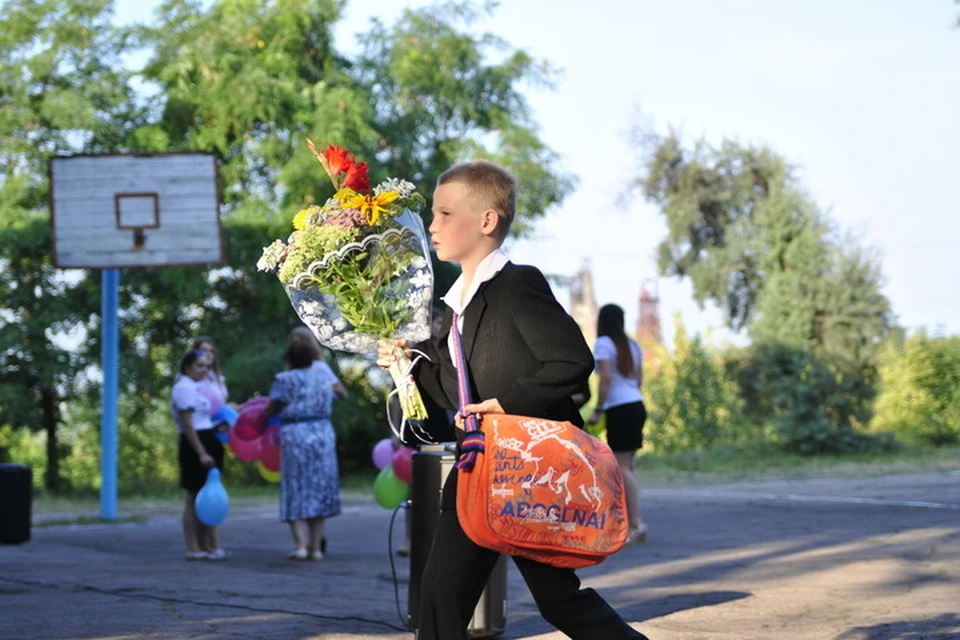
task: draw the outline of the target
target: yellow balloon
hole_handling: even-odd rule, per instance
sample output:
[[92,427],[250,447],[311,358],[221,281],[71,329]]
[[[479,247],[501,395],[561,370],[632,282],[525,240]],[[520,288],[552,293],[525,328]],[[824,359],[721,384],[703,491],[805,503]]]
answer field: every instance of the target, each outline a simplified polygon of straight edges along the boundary
[[280,479],[280,473],[278,470],[277,472],[271,471],[264,466],[261,461],[258,460],[256,463],[257,468],[261,476],[267,481],[273,483],[279,483]]

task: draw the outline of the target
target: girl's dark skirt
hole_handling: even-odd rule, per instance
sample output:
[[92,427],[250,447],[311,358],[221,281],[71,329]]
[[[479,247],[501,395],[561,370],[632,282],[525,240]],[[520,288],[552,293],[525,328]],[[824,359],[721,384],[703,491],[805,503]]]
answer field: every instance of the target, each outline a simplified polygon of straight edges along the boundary
[[605,411],[606,423],[606,437],[608,445],[615,452],[636,450],[642,448],[643,442],[643,427],[648,416],[643,401],[634,402],[609,408]]
[[[192,493],[199,492],[206,480],[208,469],[201,464],[198,455],[187,440],[185,435],[181,433],[179,437],[178,448],[178,460],[180,471],[180,487]],[[196,432],[201,443],[208,454],[214,459],[217,468],[223,471],[224,449],[222,443],[217,437],[213,429],[204,429]]]

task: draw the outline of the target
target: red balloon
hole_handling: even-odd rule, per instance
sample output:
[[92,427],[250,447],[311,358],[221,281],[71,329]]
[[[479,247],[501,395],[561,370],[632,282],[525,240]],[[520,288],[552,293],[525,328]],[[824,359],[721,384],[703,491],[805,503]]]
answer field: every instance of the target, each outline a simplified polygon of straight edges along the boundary
[[236,428],[233,428],[228,431],[228,444],[231,450],[238,459],[248,462],[256,461],[260,455],[262,444],[260,438],[255,438],[251,440],[246,440],[239,437]]
[[391,465],[395,475],[400,480],[407,483],[412,482],[412,456],[415,449],[408,447],[402,446],[393,454]]
[[259,457],[261,464],[269,471],[276,472],[280,470],[281,460],[281,447],[280,428],[275,425],[270,425],[259,438],[261,445]]
[[269,402],[269,398],[265,396],[257,396],[250,399],[245,402],[240,406],[240,410],[261,406],[265,406]]
[[232,429],[231,430],[239,439],[249,441],[257,440],[263,434],[267,427],[268,418],[264,411],[266,405],[243,408],[240,412]]

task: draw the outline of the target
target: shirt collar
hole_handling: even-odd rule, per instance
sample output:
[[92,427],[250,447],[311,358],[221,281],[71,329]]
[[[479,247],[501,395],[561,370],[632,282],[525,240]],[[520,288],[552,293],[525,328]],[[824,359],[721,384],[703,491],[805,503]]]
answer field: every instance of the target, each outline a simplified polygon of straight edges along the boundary
[[481,284],[490,280],[498,274],[510,260],[503,251],[498,248],[486,256],[478,265],[469,288],[466,292],[463,291],[464,283],[464,277],[462,273],[442,298],[442,299],[454,312],[461,316],[476,294]]

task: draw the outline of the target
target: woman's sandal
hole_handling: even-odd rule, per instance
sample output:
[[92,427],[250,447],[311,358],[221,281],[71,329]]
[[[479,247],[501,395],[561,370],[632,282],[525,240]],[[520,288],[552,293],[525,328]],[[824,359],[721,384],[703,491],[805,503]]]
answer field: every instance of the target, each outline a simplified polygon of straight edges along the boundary
[[308,553],[306,548],[297,548],[287,554],[287,558],[291,560],[302,561],[308,559]]
[[195,552],[191,552],[187,551],[185,555],[185,561],[195,561],[208,560],[210,555],[206,552],[202,551]]
[[232,554],[227,550],[222,548],[218,548],[212,552],[207,552],[207,560],[212,561],[220,561],[228,559]]

